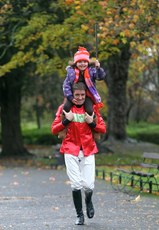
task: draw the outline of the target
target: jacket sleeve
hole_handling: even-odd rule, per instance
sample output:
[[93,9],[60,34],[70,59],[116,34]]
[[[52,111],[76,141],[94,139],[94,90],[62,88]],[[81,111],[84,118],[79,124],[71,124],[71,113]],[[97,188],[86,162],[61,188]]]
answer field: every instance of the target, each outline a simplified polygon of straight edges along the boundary
[[70,75],[71,77],[74,73],[72,72],[74,71],[73,68],[69,67],[68,66],[67,73],[66,77],[63,83],[63,89],[64,97],[65,97],[70,101],[74,100],[73,99],[73,95],[72,90],[73,79],[70,78]]
[[100,133],[104,133],[102,134],[106,133],[106,125],[99,111],[95,111],[96,117],[96,125],[94,129],[94,131]]
[[61,116],[63,107],[63,103],[62,105],[60,105],[56,113],[56,116],[54,121],[52,122],[51,129],[52,134],[56,135],[57,134],[65,128],[65,127],[62,122],[61,120]]
[[97,71],[96,76],[96,80],[104,80],[106,76],[106,73],[103,68],[97,68],[96,71]]
[[91,68],[91,78],[92,76],[94,83],[97,79],[98,80],[101,81],[99,80],[104,80],[106,76],[106,73],[103,68],[93,68],[95,67]]

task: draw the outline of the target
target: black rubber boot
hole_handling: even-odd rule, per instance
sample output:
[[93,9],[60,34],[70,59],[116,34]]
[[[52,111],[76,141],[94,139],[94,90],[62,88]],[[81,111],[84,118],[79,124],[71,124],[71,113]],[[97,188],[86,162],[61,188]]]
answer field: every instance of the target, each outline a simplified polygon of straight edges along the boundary
[[85,190],[85,196],[86,210],[88,218],[93,218],[94,214],[94,209],[92,201],[92,198],[93,190],[89,189],[87,190]]
[[82,199],[81,190],[76,190],[72,191],[73,200],[77,215],[77,218],[75,224],[78,225],[84,225],[84,216],[82,208]]

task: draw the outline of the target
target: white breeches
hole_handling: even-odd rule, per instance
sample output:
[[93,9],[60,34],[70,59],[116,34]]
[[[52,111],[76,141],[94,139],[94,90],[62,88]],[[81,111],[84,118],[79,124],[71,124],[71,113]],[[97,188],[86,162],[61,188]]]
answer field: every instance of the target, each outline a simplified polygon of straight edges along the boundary
[[95,175],[95,157],[96,156],[92,155],[85,157],[83,155],[83,151],[80,151],[78,157],[70,154],[64,154],[65,162],[66,166],[67,174],[71,182],[71,186],[72,190],[78,190],[83,188],[84,190],[89,189],[93,190],[94,189]]

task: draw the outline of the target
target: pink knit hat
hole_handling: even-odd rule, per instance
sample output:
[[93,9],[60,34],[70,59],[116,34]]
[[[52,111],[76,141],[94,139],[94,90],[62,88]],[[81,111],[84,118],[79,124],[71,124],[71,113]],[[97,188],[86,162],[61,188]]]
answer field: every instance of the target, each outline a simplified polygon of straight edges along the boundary
[[78,51],[75,53],[74,58],[74,63],[78,62],[79,61],[84,60],[89,62],[90,61],[89,57],[90,55],[88,51],[87,52],[86,48],[82,47],[79,46]]

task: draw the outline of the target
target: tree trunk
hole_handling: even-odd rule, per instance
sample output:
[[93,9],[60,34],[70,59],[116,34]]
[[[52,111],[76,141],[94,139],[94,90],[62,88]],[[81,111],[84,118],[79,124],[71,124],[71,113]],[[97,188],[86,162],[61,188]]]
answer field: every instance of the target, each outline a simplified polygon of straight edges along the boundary
[[22,80],[22,76],[17,74],[16,75],[12,73],[0,78],[0,96],[1,116],[2,138],[2,149],[1,156],[5,157],[12,156],[22,156],[26,155],[27,151],[24,147],[23,142],[21,129],[20,124],[20,112],[21,92]]
[[108,117],[107,136],[105,137],[109,138],[111,136],[116,139],[121,140],[127,139],[126,138],[126,105],[127,107],[126,100],[126,86],[128,75],[129,60],[130,58],[129,47],[125,47],[119,54],[109,58],[108,63],[108,74],[106,84],[107,82],[108,88]]

